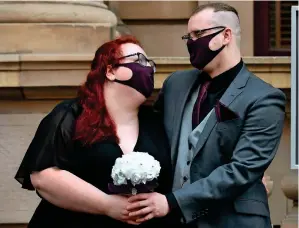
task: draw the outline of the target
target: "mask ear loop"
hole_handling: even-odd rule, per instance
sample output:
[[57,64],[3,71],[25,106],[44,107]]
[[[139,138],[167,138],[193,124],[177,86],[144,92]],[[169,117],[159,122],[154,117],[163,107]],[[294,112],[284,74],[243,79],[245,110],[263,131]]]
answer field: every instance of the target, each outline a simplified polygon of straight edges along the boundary
[[[112,69],[120,67],[125,67],[125,65],[121,63],[117,63],[117,64],[112,65]],[[112,80],[108,78],[107,79],[111,82],[120,82],[123,80],[120,80],[115,77],[115,78],[116,79]]]
[[[225,30],[226,28],[225,27],[220,30],[214,33],[208,35],[214,35],[213,39],[215,37]],[[209,47],[210,51],[215,52],[219,51],[219,52],[223,50],[226,46],[227,45],[222,44],[222,45],[219,49],[213,50],[210,49],[210,47]]]

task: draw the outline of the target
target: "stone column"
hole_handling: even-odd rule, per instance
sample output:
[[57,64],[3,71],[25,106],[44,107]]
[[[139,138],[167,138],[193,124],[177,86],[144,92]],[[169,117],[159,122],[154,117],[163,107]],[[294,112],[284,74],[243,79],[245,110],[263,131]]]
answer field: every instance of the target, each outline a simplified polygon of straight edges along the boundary
[[[117,22],[117,18],[102,1],[12,1],[0,1],[0,101],[11,105],[5,112],[0,111],[0,228],[4,224],[16,224],[27,223],[31,217],[40,199],[34,192],[24,191],[14,178],[16,172],[40,121],[45,115],[56,104],[56,100],[41,100],[34,108],[27,105],[25,92],[28,86],[32,93],[39,87],[46,88],[55,86],[55,79],[60,78],[70,84],[76,82],[76,78],[84,78],[88,71],[88,67],[83,67],[77,64],[85,61],[88,66],[96,50],[100,45],[114,37],[113,29]],[[1,94],[6,91],[10,94],[22,94],[22,96],[16,96],[14,101],[6,100]],[[46,111],[42,111],[42,108],[50,102],[52,106]],[[51,91],[48,95],[55,98],[55,94]],[[58,63],[68,63],[63,65]],[[57,69],[58,65],[62,69]],[[52,85],[47,83],[52,81]]]
[[281,228],[297,228],[298,226],[298,174],[299,173],[295,172],[284,177],[281,183],[281,186],[284,193],[287,198],[287,199],[291,200],[292,204],[292,206],[291,210],[287,212],[287,214],[285,218],[282,222]]
[[115,30],[115,37],[118,37],[124,35],[134,35],[127,25],[125,24],[119,16],[120,14],[119,15],[120,2],[118,1],[109,1],[108,0],[107,5],[111,11],[115,13],[116,16],[117,14],[117,24]]
[[113,28],[117,22],[117,18],[107,7],[102,1],[26,1],[0,1],[0,53],[90,53],[94,53],[98,46],[114,37]]

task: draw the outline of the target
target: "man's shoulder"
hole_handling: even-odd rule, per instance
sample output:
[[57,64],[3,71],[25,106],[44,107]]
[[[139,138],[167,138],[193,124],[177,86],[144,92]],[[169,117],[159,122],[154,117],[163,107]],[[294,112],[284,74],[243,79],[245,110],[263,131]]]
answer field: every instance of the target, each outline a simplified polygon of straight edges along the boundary
[[279,89],[274,87],[269,83],[263,80],[252,72],[250,72],[250,75],[248,80],[247,85],[245,89],[246,90],[252,94],[257,98],[269,95],[270,94],[276,94],[280,96],[285,97],[285,94]]
[[199,75],[201,71],[197,69],[190,69],[186,70],[181,70],[173,72],[170,76],[166,79],[167,83],[172,84],[180,84],[181,82],[185,82],[185,81],[193,78],[198,76]]

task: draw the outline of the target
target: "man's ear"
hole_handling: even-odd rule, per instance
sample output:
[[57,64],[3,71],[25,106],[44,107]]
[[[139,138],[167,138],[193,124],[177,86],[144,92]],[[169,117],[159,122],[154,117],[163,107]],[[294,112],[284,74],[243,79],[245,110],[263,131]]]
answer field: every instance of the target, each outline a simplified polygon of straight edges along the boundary
[[233,36],[232,31],[230,28],[227,28],[224,32],[224,40],[223,44],[226,45],[232,40],[232,34]]
[[106,72],[106,76],[110,81],[114,81],[116,78],[114,72],[114,71],[111,65],[108,65],[107,68]]

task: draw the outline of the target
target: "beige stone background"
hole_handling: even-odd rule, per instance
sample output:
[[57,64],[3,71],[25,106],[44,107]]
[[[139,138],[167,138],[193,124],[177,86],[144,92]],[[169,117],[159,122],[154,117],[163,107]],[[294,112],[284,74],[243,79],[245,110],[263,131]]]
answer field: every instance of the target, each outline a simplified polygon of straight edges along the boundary
[[[131,32],[138,37],[147,52],[151,56],[188,56],[185,44],[181,39],[182,35],[186,34],[187,24],[190,15],[197,5],[206,3],[210,1],[161,1],[157,2],[145,1],[111,1],[107,3],[111,8],[123,21]],[[253,56],[253,1],[225,1],[236,8],[239,12],[242,30],[242,41],[241,50],[244,56]]]
[[[0,227],[20,227],[28,222],[39,200],[35,193],[27,191],[21,189],[19,184],[14,180],[14,176],[40,120],[61,100],[75,96],[77,86],[83,82],[88,71],[90,61],[94,54],[95,49],[101,44],[120,34],[130,33],[134,35],[140,40],[148,54],[157,62],[158,66],[155,83],[156,92],[149,100],[149,102],[154,99],[165,78],[173,71],[190,68],[185,45],[181,38],[186,31],[186,26],[189,16],[196,6],[208,1],[129,1],[29,1],[0,1]],[[241,49],[244,59],[250,70],[266,81],[283,90],[290,100],[290,57],[284,57],[275,58],[269,57],[253,57],[254,42],[253,38],[254,22],[253,1],[231,1],[227,3],[236,7],[240,15],[242,30],[242,40]],[[287,214],[291,211],[293,202],[286,198],[281,187],[281,182],[285,176],[290,174],[290,115],[288,102],[284,133],[277,155],[267,172],[274,184],[269,200],[273,225],[281,225]],[[296,225],[297,218],[292,217],[293,221]]]

